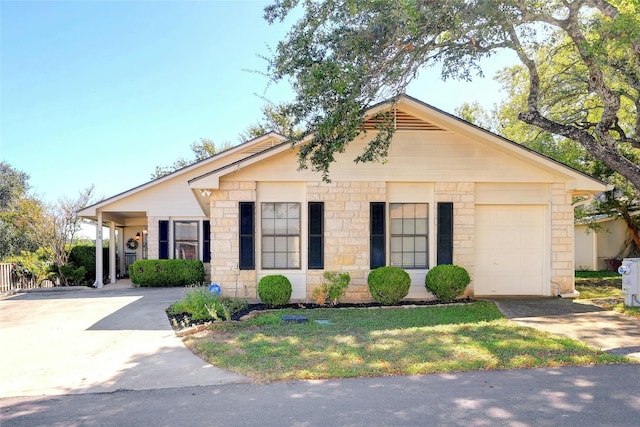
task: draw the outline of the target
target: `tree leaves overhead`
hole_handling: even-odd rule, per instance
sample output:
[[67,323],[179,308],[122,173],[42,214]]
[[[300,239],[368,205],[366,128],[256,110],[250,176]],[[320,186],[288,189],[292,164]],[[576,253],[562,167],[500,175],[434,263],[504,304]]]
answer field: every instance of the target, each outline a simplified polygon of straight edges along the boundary
[[[560,1],[422,0],[326,0],[322,1],[278,0],[264,10],[267,22],[281,21],[295,10],[303,14],[279,44],[269,63],[268,71],[274,81],[286,79],[291,82],[297,96],[289,109],[296,122],[309,129],[311,141],[300,148],[301,167],[309,165],[328,179],[329,166],[351,141],[364,132],[364,110],[378,102],[402,94],[423,67],[440,64],[443,78],[470,80],[482,73],[481,60],[506,48],[515,51],[524,65],[529,87],[527,103],[519,118],[543,130],[581,143],[592,155],[623,175],[640,188],[640,167],[624,155],[623,144],[639,148],[640,120],[640,17],[638,1],[616,1],[586,0]],[[385,156],[393,131],[392,126],[382,127],[357,161],[377,160]],[[562,78],[541,79],[541,68],[550,64],[562,71]],[[622,106],[632,113],[629,121],[619,116]]]

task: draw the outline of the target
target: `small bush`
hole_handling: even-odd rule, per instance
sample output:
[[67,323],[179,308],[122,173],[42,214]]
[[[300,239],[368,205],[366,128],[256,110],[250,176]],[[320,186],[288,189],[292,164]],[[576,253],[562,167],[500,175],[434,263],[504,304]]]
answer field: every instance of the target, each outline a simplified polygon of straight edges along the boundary
[[258,295],[264,304],[270,307],[279,307],[288,303],[292,293],[292,286],[289,280],[284,275],[269,275],[263,277],[258,284]]
[[369,291],[374,301],[384,305],[394,305],[400,302],[408,294],[411,282],[410,275],[400,267],[384,266],[386,267],[380,267],[371,271],[368,277],[367,282],[369,286]]
[[425,280],[425,285],[427,290],[435,295],[437,299],[446,302],[453,301],[464,293],[466,287],[470,282],[470,277],[467,271],[462,267],[451,264],[442,264],[434,267],[428,271]]
[[319,305],[324,305],[328,300],[330,305],[336,305],[338,302],[345,294],[350,281],[350,275],[347,273],[340,273],[327,271],[323,273],[325,281],[313,291],[312,295]]
[[129,266],[129,273],[131,281],[134,285],[146,287],[203,285],[205,278],[205,272],[203,263],[197,260],[169,259],[171,260],[138,260]]

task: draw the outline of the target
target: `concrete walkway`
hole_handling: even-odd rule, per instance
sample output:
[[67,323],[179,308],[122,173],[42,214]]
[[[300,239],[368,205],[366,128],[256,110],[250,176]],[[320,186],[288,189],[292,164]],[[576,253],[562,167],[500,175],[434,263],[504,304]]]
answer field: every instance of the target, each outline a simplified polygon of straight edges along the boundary
[[171,328],[164,311],[167,307],[182,297],[185,288],[134,288],[126,280],[99,289],[87,288],[50,288],[19,294],[0,300],[0,397],[74,394],[131,390],[159,389],[199,385],[213,385],[237,382],[248,382],[248,378],[212,366],[189,351]]
[[534,328],[585,342],[592,346],[614,354],[625,355],[640,360],[640,320],[636,318],[610,311],[585,303],[569,299],[551,298],[507,298],[503,299],[492,299],[507,318],[521,325]]

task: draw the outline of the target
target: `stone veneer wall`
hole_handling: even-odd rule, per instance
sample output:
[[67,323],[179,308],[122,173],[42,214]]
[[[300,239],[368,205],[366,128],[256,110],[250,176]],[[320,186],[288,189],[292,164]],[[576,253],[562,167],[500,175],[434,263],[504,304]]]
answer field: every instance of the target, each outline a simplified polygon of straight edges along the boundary
[[572,196],[570,192],[566,191],[564,184],[551,184],[551,295],[557,295],[557,285],[560,285],[560,293],[571,293],[574,291],[575,277],[574,266],[573,262],[574,258],[574,209],[572,205]]
[[329,271],[348,272],[352,278],[343,301],[367,301],[371,300],[367,284],[367,277],[370,270],[369,247],[369,232],[370,202],[384,202],[386,198],[386,182],[343,182],[331,183],[309,182],[307,186],[307,197],[309,202],[324,201],[324,212],[325,218],[324,227],[324,270],[309,270],[307,276],[307,298],[312,301],[312,292],[323,280],[323,271]]
[[219,189],[214,191],[210,197],[211,255],[211,281],[220,284],[224,296],[237,296],[243,298],[255,298],[257,294],[256,270],[238,270],[239,242],[238,243],[239,218],[238,207],[240,202],[247,202],[256,201],[256,182],[233,182],[221,181]]
[[[465,296],[469,295],[473,295],[473,278],[475,254],[474,238],[475,234],[475,183],[435,183],[435,202],[453,202],[454,233],[453,240],[453,263],[464,267],[470,274],[472,281],[465,292]],[[431,234],[430,239],[436,239],[435,230]]]

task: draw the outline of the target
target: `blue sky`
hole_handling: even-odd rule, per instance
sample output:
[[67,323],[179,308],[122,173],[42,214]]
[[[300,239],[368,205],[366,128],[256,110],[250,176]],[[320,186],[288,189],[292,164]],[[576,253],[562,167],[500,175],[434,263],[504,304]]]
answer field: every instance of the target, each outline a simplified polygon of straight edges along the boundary
[[[109,1],[1,0],[0,5],[0,159],[29,175],[32,192],[49,203],[64,197],[75,198],[81,190],[93,184],[99,200],[148,182],[157,165],[168,165],[180,157],[192,157],[190,145],[201,138],[238,143],[238,136],[246,127],[259,121],[265,99],[276,103],[294,98],[287,85],[268,86],[268,78],[254,71],[266,71],[266,62],[262,57],[284,37],[292,21],[270,26],[261,18],[266,1]],[[491,79],[494,71],[510,63],[503,57],[486,63],[487,77],[470,83],[441,82],[437,70],[427,70],[409,87],[408,94],[451,113],[465,101],[490,106],[501,99],[498,85]]]

